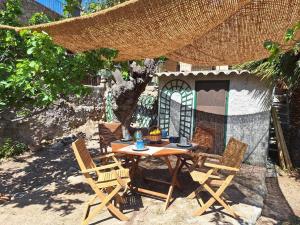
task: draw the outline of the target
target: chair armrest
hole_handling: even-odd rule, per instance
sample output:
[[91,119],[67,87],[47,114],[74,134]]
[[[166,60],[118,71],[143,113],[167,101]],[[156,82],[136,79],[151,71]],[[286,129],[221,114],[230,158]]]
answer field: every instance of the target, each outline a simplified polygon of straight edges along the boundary
[[202,152],[190,152],[186,154],[191,157],[204,157],[218,160],[222,159],[222,156],[221,155],[213,154],[206,153]]
[[119,163],[114,163],[112,164],[106,165],[92,168],[84,170],[82,170],[82,173],[96,172],[97,171],[108,169],[118,167],[122,165]]
[[217,159],[218,160],[222,159],[222,156],[220,155],[214,154],[204,153],[200,153],[200,155],[202,155],[208,158]]
[[116,153],[110,153],[102,156],[94,157],[93,160],[98,159],[109,159],[109,158],[113,159],[114,162],[118,164],[120,165],[118,165],[119,169],[123,169],[123,168],[118,160],[116,159],[115,154]]
[[204,163],[204,166],[218,169],[222,169],[231,171],[235,171],[238,172],[239,170],[239,168],[230,167],[222,165],[220,165],[212,163]]
[[127,183],[123,181],[121,177],[119,176],[115,170],[111,172],[116,176],[116,178],[118,183],[123,187],[127,187]]
[[110,153],[105,155],[93,157],[93,159],[104,159],[109,158],[114,156],[114,153]]

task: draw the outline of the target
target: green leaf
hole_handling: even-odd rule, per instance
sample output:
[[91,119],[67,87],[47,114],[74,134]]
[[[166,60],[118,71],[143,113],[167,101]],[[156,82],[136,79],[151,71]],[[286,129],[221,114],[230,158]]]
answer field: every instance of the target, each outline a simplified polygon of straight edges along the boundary
[[34,47],[30,47],[32,48],[27,49],[27,54],[30,55],[32,54],[35,48]]
[[290,28],[291,29],[288,29],[284,37],[285,41],[287,42],[291,40],[293,40],[295,34],[295,30]]
[[48,95],[44,95],[44,98],[43,96],[42,101],[45,101],[46,102],[50,100],[50,97]]
[[35,68],[37,63],[35,61],[31,61],[29,64],[30,67]]
[[122,78],[125,80],[129,80],[130,79],[130,75],[129,75],[128,71],[122,71]]
[[9,86],[9,83],[6,81],[1,81],[0,84],[1,85],[5,87],[6,88],[10,87]]
[[112,72],[109,70],[105,69],[101,69],[97,74],[97,76],[100,76],[104,78],[108,78],[112,77]]

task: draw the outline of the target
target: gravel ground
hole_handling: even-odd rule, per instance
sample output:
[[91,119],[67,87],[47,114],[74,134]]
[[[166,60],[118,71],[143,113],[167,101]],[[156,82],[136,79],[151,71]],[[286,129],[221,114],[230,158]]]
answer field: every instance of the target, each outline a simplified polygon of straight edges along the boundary
[[[27,153],[19,157],[3,161],[0,166],[0,192],[10,196],[11,200],[3,203],[0,208],[0,224],[7,225],[30,225],[34,224],[41,225],[67,225],[80,224],[84,203],[92,193],[89,187],[83,183],[83,178],[80,174],[72,151],[69,144],[70,139],[65,139],[69,141],[59,141],[48,148],[34,153]],[[152,224],[254,224],[261,213],[265,191],[265,169],[247,165],[243,165],[242,169],[232,186],[228,189],[227,193],[231,198],[231,204],[242,217],[239,221],[229,216],[221,207],[214,207],[200,218],[191,216],[192,211],[199,207],[198,201],[185,198],[196,187],[186,170],[178,177],[184,186],[184,191],[175,191],[175,200],[165,212],[162,201],[140,196],[136,194],[132,194],[127,197],[127,203],[124,208],[124,212],[131,218],[129,222],[122,222],[111,216],[107,210],[97,216],[92,224]],[[159,178],[169,178],[167,167],[158,159],[147,158],[141,164],[143,174]],[[151,183],[145,183],[141,177],[135,182],[150,189],[158,189],[162,191],[167,191],[167,187]],[[88,141],[89,149],[96,154],[98,144],[94,141]]]

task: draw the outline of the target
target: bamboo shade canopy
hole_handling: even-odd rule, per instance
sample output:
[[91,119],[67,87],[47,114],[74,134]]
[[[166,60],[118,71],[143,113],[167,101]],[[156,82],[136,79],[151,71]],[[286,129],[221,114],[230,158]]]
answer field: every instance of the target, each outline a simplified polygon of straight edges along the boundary
[[129,60],[158,57],[164,55],[173,60],[210,66],[215,65],[230,65],[263,58],[268,56],[268,52],[263,47],[263,42],[268,39],[275,41],[282,42],[285,31],[300,20],[300,0],[130,0],[111,8],[88,15],[40,25],[17,28],[2,26],[2,29],[14,29],[18,31],[28,29],[47,32],[53,39],[55,43],[75,52],[80,52],[100,48],[113,48],[119,50],[118,60]]

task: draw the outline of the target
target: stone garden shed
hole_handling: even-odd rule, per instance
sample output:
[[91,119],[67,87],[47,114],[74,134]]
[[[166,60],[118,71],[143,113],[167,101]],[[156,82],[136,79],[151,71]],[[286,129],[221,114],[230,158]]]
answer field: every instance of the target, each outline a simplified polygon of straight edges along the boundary
[[272,101],[272,89],[269,84],[264,82],[259,78],[247,71],[229,70],[224,70],[193,71],[189,72],[168,72],[158,73],[159,91],[159,117],[158,121],[161,128],[168,130],[170,136],[185,136],[191,138],[198,139],[197,141],[210,148],[210,153],[222,153],[226,144],[230,137],[237,138],[250,145],[246,154],[245,161],[254,165],[264,165],[266,161],[269,137],[270,115],[270,110]]

